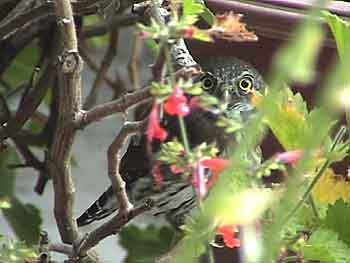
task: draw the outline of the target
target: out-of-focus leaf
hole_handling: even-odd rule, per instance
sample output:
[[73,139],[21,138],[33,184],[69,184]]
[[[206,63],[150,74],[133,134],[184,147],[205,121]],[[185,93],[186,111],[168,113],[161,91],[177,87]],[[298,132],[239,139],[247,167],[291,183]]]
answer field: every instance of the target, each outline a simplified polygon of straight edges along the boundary
[[184,0],[183,3],[183,15],[181,19],[183,22],[184,23],[191,25],[195,23],[198,19],[198,15],[202,13],[204,10],[204,4],[203,4],[196,0]]
[[39,48],[35,45],[30,45],[19,53],[15,59],[12,63],[6,70],[4,74],[4,80],[9,83],[12,87],[16,87],[20,83],[30,80],[34,69],[38,62],[40,56],[40,52]]
[[150,38],[145,39],[145,41],[146,44],[150,49],[153,53],[153,54],[156,58],[159,54],[159,50],[160,50],[159,46],[155,40]]
[[27,244],[34,244],[38,243],[40,226],[42,221],[41,219],[39,210],[30,204],[24,204],[15,197],[14,188],[15,181],[15,177],[14,170],[7,167],[8,164],[17,162],[17,156],[16,152],[12,151],[8,151],[8,152],[0,154],[0,196],[2,199],[7,201],[6,209],[1,210],[4,216],[18,237],[20,239],[27,242]]
[[350,204],[346,203],[342,200],[337,200],[334,205],[329,205],[327,212],[327,214],[325,220],[325,224],[328,228],[332,230],[338,234],[339,239],[346,243],[349,247],[350,245],[350,229],[349,225],[350,211]]
[[[30,247],[28,247],[25,243],[20,241],[6,240],[1,240],[0,245],[0,262],[3,263],[10,263],[37,262],[33,259],[36,259],[38,255],[37,254],[34,248]],[[30,261],[32,258],[33,260],[34,261]]]
[[333,231],[328,229],[320,228],[313,233],[307,243],[303,246],[301,250],[303,255],[306,260],[318,260],[325,263],[348,263],[350,256],[350,249],[345,243],[338,239],[337,233]]
[[14,192],[15,178],[14,170],[7,167],[8,163],[14,163],[18,162],[17,152],[10,150],[5,152],[0,153],[0,197],[3,198],[7,198],[13,195]]
[[9,223],[19,239],[25,241],[29,245],[33,245],[38,243],[39,238],[40,226],[42,222],[39,209],[34,206],[30,204],[24,204],[15,197],[10,198],[11,207],[10,208],[2,210],[4,216]]
[[349,66],[350,56],[350,49],[349,45],[350,41],[350,24],[349,22],[344,20],[338,16],[329,12],[330,11],[323,11],[322,13],[324,18],[327,20],[329,27],[330,27],[335,39],[340,59],[344,64],[344,66]]
[[275,67],[275,71],[281,73],[280,77],[289,82],[292,81],[303,83],[307,83],[313,79],[315,71],[315,64],[324,35],[323,30],[320,24],[316,22],[308,21],[302,26],[298,30],[293,38],[288,42],[287,46],[279,51],[276,57]]
[[123,228],[120,234],[120,244],[127,250],[128,254],[125,263],[151,263],[155,262],[155,259],[169,251],[169,250],[173,244],[175,231],[170,228],[165,226],[160,227],[156,227],[153,225],[148,226],[144,230],[134,225]]

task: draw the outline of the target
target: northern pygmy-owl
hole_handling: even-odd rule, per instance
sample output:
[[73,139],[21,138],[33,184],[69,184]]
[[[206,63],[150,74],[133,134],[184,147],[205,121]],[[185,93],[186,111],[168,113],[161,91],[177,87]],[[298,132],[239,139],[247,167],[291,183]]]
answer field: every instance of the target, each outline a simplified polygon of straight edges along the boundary
[[[161,191],[154,188],[154,179],[152,175],[152,156],[148,156],[146,135],[145,135],[136,143],[131,143],[121,162],[120,172],[127,184],[127,188],[131,202],[136,203],[151,197],[156,202],[150,213],[155,216],[164,215],[172,223],[177,226],[181,225],[190,211],[193,211],[197,204],[196,194],[190,183],[179,180],[180,176],[175,176],[169,173],[165,177],[165,181]],[[212,57],[198,60],[204,73],[198,78],[202,83],[202,87],[205,91],[218,98],[226,107],[223,114],[229,118],[239,115],[245,121],[253,111],[252,96],[255,91],[264,92],[265,86],[262,76],[251,65],[233,57]],[[190,145],[194,147],[204,142],[211,143],[216,142],[221,152],[234,140],[234,136],[226,133],[223,128],[217,127],[218,114],[195,107],[185,119]],[[78,226],[82,226],[106,217],[118,209],[118,203],[111,186],[77,219]],[[170,137],[179,136],[179,128],[175,119],[165,115],[163,126],[172,133]]]

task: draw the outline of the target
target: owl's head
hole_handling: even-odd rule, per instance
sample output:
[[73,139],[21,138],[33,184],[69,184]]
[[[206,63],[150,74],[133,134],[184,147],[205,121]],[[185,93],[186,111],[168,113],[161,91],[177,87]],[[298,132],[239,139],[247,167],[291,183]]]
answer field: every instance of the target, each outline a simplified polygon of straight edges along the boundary
[[202,87],[210,94],[216,96],[223,103],[225,103],[226,109],[226,113],[235,112],[239,112],[243,115],[252,111],[254,108],[252,101],[253,96],[255,96],[256,92],[265,93],[265,84],[262,77],[256,69],[249,64],[234,57],[212,57],[210,58],[200,60],[200,64],[204,73],[201,75],[200,79],[202,83]]

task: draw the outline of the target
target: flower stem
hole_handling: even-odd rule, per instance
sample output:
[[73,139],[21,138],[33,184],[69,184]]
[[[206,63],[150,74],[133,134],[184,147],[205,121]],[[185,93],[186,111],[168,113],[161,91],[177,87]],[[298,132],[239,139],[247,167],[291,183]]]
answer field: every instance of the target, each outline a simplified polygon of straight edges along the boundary
[[187,135],[186,126],[184,120],[185,119],[181,116],[178,116],[179,123],[181,132],[182,139],[184,144],[186,154],[187,152],[187,155],[190,151],[190,149]]
[[[324,163],[319,170],[309,186],[305,192],[302,198],[288,215],[286,218],[286,223],[293,217],[296,212],[305,202],[308,198],[312,190],[316,184],[322,176],[331,163],[329,159],[324,162]],[[337,133],[330,148],[330,151],[333,151],[339,142],[341,141],[345,134],[347,130],[344,126],[342,126]]]
[[309,202],[311,206],[312,210],[314,214],[317,219],[320,219],[319,213],[313,197],[310,195],[309,198]]

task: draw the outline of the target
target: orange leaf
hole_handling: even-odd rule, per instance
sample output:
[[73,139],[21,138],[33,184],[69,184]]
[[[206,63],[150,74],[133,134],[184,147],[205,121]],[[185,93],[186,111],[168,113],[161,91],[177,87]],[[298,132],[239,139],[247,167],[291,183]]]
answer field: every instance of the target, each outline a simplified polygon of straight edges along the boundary
[[258,39],[254,32],[248,31],[246,27],[246,24],[241,22],[242,14],[236,14],[231,11],[220,15],[217,15],[213,25],[208,31],[209,31],[210,36],[221,39],[224,39],[229,41],[240,42],[246,42],[257,41]]

